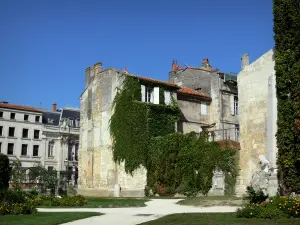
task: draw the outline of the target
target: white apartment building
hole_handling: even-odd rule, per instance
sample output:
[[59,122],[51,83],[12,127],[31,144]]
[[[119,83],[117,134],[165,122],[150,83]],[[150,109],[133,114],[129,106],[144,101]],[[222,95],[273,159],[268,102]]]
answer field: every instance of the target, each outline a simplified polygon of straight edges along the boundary
[[7,102],[0,102],[0,152],[7,155],[11,161],[19,158],[22,168],[26,169],[32,167],[40,163],[49,170],[66,171],[70,171],[70,178],[77,184],[77,177],[78,171],[77,167],[80,119],[80,109],[68,108],[56,109],[56,103],[54,103],[51,110],[41,109],[11,104]]

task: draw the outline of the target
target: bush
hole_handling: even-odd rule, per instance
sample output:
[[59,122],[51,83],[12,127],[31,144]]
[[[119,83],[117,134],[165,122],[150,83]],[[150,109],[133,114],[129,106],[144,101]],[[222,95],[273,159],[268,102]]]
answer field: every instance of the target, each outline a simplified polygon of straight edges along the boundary
[[34,207],[36,206],[30,202],[20,203],[10,203],[0,202],[0,215],[13,215],[26,214],[30,214],[38,212],[36,211],[38,210]]
[[[72,206],[70,207],[79,206],[83,206],[87,204],[87,200],[82,196],[80,195],[76,195],[78,196],[73,196],[69,197],[67,196],[60,198],[58,198],[54,196],[45,196],[37,197],[41,199],[42,203],[42,205],[47,206]],[[36,200],[36,204],[40,204],[40,200]]]
[[7,189],[9,187],[10,173],[9,162],[9,158],[5,155],[0,153],[0,190],[3,189]]
[[270,204],[264,203],[266,204],[250,204],[243,208],[237,210],[237,212],[236,216],[239,218],[253,218],[272,219],[276,219],[288,217],[281,211],[277,207]]
[[247,189],[247,194],[244,198],[245,200],[249,200],[250,205],[251,204],[254,203],[252,204],[257,204],[257,203],[259,204],[267,200],[268,196],[269,195],[265,195],[262,190],[256,191],[252,188],[254,187],[248,186]]
[[296,218],[300,218],[300,200],[290,199],[284,199],[281,201],[283,202],[278,204],[278,208],[283,212],[290,217]]
[[25,192],[19,190],[15,190],[7,189],[8,190],[4,190],[0,191],[0,201],[3,203],[11,204],[16,203],[25,203],[27,201],[26,198],[27,197],[25,193]]

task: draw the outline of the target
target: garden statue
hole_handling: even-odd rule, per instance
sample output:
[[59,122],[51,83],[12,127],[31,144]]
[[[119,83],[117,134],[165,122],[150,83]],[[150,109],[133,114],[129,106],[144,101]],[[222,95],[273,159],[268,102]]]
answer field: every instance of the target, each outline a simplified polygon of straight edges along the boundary
[[264,155],[259,155],[260,166],[261,170],[254,173],[252,177],[251,185],[255,191],[263,190],[264,194],[267,194],[267,190],[269,182],[269,179],[271,175],[271,170],[269,162]]

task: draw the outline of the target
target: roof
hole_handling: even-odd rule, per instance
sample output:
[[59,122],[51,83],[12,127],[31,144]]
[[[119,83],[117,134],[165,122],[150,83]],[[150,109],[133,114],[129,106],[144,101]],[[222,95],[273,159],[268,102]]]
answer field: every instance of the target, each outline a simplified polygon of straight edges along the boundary
[[17,110],[28,111],[41,113],[41,111],[37,109],[32,107],[19,105],[6,103],[0,103],[0,108],[14,109]]
[[42,122],[44,124],[52,125],[57,126],[58,126],[60,121],[60,114],[62,113],[58,112],[50,111],[45,111],[44,113],[43,111]]
[[65,118],[73,119],[75,122],[76,118],[78,120],[80,120],[80,111],[78,110],[71,109],[67,108],[63,108],[62,111],[62,116],[60,117]]
[[191,89],[187,88],[182,88],[178,90],[178,92],[184,94],[197,96],[211,99],[211,97],[209,95],[195,91]]
[[161,84],[172,87],[176,88],[180,88],[179,86],[173,83],[168,82],[164,81],[151,78],[149,78],[137,75],[132,74],[128,74],[128,75],[136,77],[141,80],[147,81],[149,82]]

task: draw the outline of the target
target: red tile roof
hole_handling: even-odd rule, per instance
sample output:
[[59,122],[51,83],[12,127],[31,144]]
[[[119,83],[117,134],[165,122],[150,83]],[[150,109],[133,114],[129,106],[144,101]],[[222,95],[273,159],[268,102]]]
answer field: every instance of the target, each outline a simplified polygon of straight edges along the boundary
[[0,103],[0,108],[4,108],[13,109],[27,111],[37,112],[41,112],[41,111],[35,108],[27,106],[24,106],[12,104],[4,103]]
[[176,84],[160,80],[149,78],[136,75],[132,74],[128,74],[130,75],[138,78],[139,79],[152,82],[155,83],[163,84],[171,87],[175,87],[179,88],[180,87],[176,85]]
[[177,91],[180,93],[191,95],[202,97],[211,99],[211,97],[209,95],[195,91],[191,89],[187,88],[182,88]]

